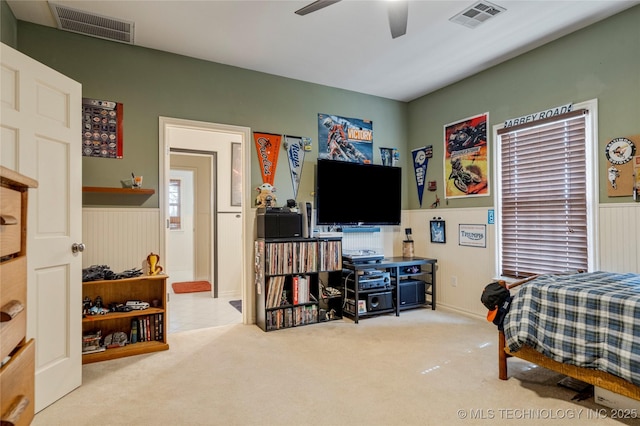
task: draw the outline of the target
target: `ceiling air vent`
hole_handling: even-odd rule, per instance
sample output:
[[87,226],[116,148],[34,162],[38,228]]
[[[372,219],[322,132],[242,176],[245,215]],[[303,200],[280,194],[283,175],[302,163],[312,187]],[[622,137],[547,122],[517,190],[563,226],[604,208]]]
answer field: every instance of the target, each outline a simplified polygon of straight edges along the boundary
[[89,13],[53,3],[49,3],[59,29],[104,39],[130,44],[134,44],[134,22],[121,20]]
[[506,11],[506,9],[495,4],[485,1],[480,1],[451,18],[450,21],[460,24],[469,28],[475,28],[487,20],[501,13]]

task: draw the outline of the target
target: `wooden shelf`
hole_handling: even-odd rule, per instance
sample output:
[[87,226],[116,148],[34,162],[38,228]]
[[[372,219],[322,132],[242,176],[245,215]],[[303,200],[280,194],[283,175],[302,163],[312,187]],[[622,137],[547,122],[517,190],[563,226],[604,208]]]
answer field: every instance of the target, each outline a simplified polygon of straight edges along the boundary
[[95,323],[101,321],[105,321],[117,319],[122,318],[128,318],[154,314],[163,313],[165,310],[161,308],[149,308],[142,310],[134,310],[127,312],[110,312],[103,315],[89,315],[82,319],[82,323]]
[[150,341],[146,342],[140,342],[116,348],[106,349],[105,351],[96,353],[82,355],[82,363],[85,364],[109,360],[136,355],[159,351],[168,350],[169,346],[166,342],[158,341]]
[[83,335],[91,334],[99,330],[103,338],[109,334],[122,331],[130,337],[132,320],[137,318],[139,322],[149,319],[149,331],[146,338],[161,340],[149,340],[130,343],[122,347],[107,349],[102,352],[83,354],[82,359],[83,364],[109,360],[119,358],[151,352],[161,351],[169,349],[167,338],[167,298],[166,287],[167,275],[142,275],[137,277],[123,279],[90,281],[82,283],[83,297],[94,301],[99,296],[103,299],[103,306],[108,306],[112,303],[124,303],[128,300],[141,300],[158,306],[140,310],[133,310],[129,312],[110,312],[103,315],[88,315],[82,319],[82,325]]
[[155,194],[155,189],[131,188],[102,187],[83,186],[82,189],[83,192],[96,193],[122,194],[139,195],[151,195]]

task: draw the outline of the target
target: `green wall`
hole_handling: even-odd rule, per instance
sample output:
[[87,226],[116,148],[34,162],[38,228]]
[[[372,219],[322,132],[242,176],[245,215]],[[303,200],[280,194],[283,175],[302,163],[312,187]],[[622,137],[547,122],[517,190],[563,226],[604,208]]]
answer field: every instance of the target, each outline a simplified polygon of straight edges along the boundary
[[[428,164],[427,179],[438,181],[438,194],[443,203],[443,124],[489,111],[489,130],[496,123],[555,106],[597,98],[599,105],[598,140],[600,202],[631,202],[631,197],[609,198],[606,194],[606,160],[603,147],[614,137],[640,134],[640,5],[624,12],[409,103],[404,103],[279,77],[153,50],[92,38],[18,21],[18,48],[26,54],[82,83],[83,96],[117,101],[124,103],[124,158],[120,160],[83,158],[83,184],[90,186],[115,186],[134,171],[145,176],[145,186],[158,189],[158,116],[163,116],[245,126],[257,131],[312,137],[314,145],[312,153],[306,156],[298,202],[310,200],[313,186],[313,168],[317,155],[317,113],[324,113],[371,119],[374,124],[374,161],[379,163],[378,146],[399,147],[404,174],[403,208],[419,209],[410,150],[426,145],[434,145],[434,155]],[[286,160],[281,155],[275,181],[281,203],[293,196]],[[492,196],[450,200],[448,207],[493,206],[493,191]],[[253,188],[262,181],[253,144],[251,181]],[[422,208],[428,208],[436,196],[426,191]],[[5,43],[5,5],[2,0],[2,36]],[[157,195],[145,202],[144,207],[158,207]]]
[[6,2],[5,0],[0,0],[0,39],[3,43],[12,47],[15,49],[17,48],[17,21],[13,13]]
[[[568,103],[575,103],[598,98],[598,142],[600,202],[631,202],[633,197],[608,197],[606,193],[607,176],[606,171],[607,163],[604,151],[607,142],[616,137],[640,134],[640,5],[555,41],[478,74],[411,102],[409,109],[409,150],[429,144],[434,145],[434,156],[428,166],[427,179],[438,181],[438,192],[443,203],[443,125],[489,111],[489,146],[492,150],[492,126],[507,120]],[[492,197],[449,200],[449,207],[492,206]],[[410,193],[410,209],[419,209],[417,195]],[[423,208],[428,208],[435,196],[426,192]]]
[[[83,84],[83,96],[120,102],[124,104],[124,159],[83,158],[83,186],[117,186],[133,172],[144,176],[144,186],[158,189],[158,117],[162,116],[250,127],[253,131],[312,137],[313,149],[305,158],[298,201],[312,200],[314,166],[317,155],[317,113],[326,113],[372,120],[374,133],[374,162],[380,163],[379,147],[398,147],[406,160],[408,104],[404,103],[209,62],[154,50],[79,35],[25,22],[18,21],[19,51]],[[280,155],[275,178],[275,183],[280,206],[294,195],[285,155]],[[262,182],[254,144],[251,140],[252,154],[251,185],[255,188]],[[158,207],[157,194],[145,202],[144,207]],[[402,203],[407,207],[406,194]]]

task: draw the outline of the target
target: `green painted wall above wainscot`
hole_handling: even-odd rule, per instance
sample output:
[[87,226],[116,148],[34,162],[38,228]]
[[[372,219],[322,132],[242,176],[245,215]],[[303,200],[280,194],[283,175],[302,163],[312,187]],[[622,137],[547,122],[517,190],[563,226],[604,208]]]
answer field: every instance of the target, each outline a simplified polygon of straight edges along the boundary
[[[124,159],[83,158],[83,186],[117,186],[133,172],[144,176],[144,186],[158,190],[158,116],[250,127],[252,131],[312,137],[313,149],[305,158],[298,201],[311,201],[314,182],[314,166],[317,158],[318,112],[372,120],[374,127],[374,162],[380,163],[379,146],[394,146],[404,151],[407,144],[407,123],[408,107],[405,103],[238,68],[173,54],[84,36],[47,27],[19,21],[19,50],[82,84],[84,97],[122,102],[124,109]],[[286,156],[280,155],[275,180],[279,201],[294,197]],[[262,182],[254,144],[252,140],[251,186],[255,188]],[[158,207],[157,193],[145,202],[143,207]],[[408,207],[406,190],[402,206]]]
[[[84,96],[123,102],[125,111],[124,156],[122,160],[83,158],[83,186],[113,186],[134,171],[145,176],[145,186],[158,190],[158,117],[162,116],[250,127],[254,131],[312,137],[313,152],[306,156],[298,201],[312,200],[314,166],[317,156],[317,113],[325,113],[369,119],[374,122],[374,161],[380,163],[378,147],[398,147],[403,168],[403,209],[428,208],[436,194],[444,204],[443,191],[443,125],[488,111],[490,129],[497,123],[551,107],[594,99],[598,100],[598,134],[599,194],[601,203],[631,202],[631,197],[608,197],[606,193],[606,161],[604,147],[611,138],[640,134],[640,5],[623,12],[408,103],[404,103],[209,62],[149,49],[96,39],[24,22],[17,21],[18,50],[82,83]],[[427,180],[438,181],[438,191],[434,194],[425,192],[422,208],[419,204],[411,161],[411,149],[433,144],[434,154],[427,169]],[[275,180],[279,201],[293,197],[287,165],[281,158]],[[493,190],[490,196],[450,200],[448,207],[488,207],[494,204]],[[252,146],[251,185],[260,185],[261,178],[254,146]],[[156,194],[145,202],[144,207],[157,207],[158,199]]]

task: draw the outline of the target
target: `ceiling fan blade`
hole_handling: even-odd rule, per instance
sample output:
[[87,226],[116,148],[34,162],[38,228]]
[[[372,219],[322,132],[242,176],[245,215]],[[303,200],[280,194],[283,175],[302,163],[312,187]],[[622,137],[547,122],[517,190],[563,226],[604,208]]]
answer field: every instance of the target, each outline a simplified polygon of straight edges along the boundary
[[397,0],[388,2],[388,10],[389,22],[392,38],[394,39],[405,34],[406,32],[408,16],[408,0]]
[[295,14],[302,16],[316,11],[331,5],[342,0],[317,0],[296,11],[295,10]]

